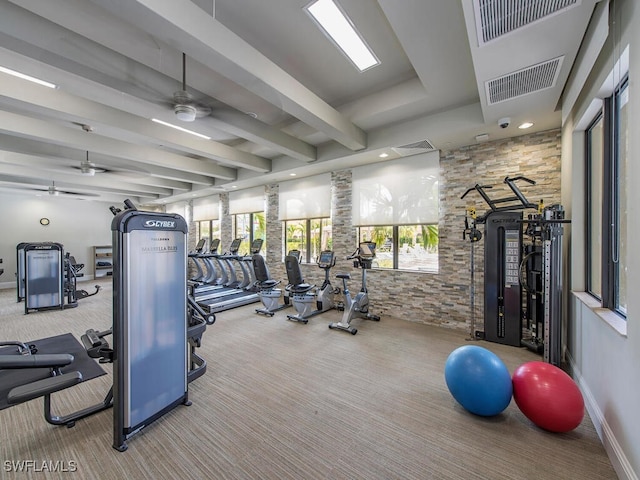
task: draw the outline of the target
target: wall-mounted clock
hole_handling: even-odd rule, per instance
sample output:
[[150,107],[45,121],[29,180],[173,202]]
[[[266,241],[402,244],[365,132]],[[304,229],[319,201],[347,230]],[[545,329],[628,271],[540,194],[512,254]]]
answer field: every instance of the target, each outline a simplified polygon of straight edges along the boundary
[[48,218],[43,217],[43,218],[40,219],[40,224],[44,226],[45,226],[49,225],[50,221]]

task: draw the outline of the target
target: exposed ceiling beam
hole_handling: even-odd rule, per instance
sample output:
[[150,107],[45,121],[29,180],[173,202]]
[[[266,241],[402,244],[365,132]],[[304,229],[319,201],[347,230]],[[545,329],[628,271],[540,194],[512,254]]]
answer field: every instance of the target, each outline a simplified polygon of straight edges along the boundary
[[89,134],[49,122],[20,115],[13,113],[0,111],[0,131],[16,134],[27,138],[42,139],[54,144],[75,147],[108,155],[114,155],[136,162],[183,170],[189,172],[229,180],[236,179],[236,171],[231,168],[213,164],[209,161],[191,158],[148,147],[131,144],[96,135]]
[[72,122],[93,125],[115,125],[129,136],[135,135],[160,142],[165,145],[181,149],[196,155],[215,160],[231,165],[265,173],[270,170],[270,160],[232,148],[222,143],[204,139],[161,125],[155,124],[148,119],[139,117],[59,90],[53,90],[43,86],[30,83],[0,72],[0,95],[51,111],[51,114],[66,116]]
[[[323,132],[338,142],[354,151],[367,147],[366,133],[277,65],[221,23],[188,0],[176,0],[169,2],[154,0],[135,0],[103,1],[95,0],[100,6],[162,40],[181,48],[191,57],[306,123]],[[37,2],[23,0],[13,2],[23,5],[28,4],[30,9],[37,7]]]
[[[316,157],[316,150],[314,146],[283,132],[277,128],[255,119],[246,114],[220,102],[215,102],[212,117],[199,120],[222,131],[241,137],[258,144],[265,144],[277,152],[305,162],[314,161]],[[137,85],[119,81],[93,69],[88,66],[63,57],[45,49],[47,45],[46,39],[42,39],[44,47],[24,43],[31,37],[24,31],[29,29],[24,27],[10,32],[13,37],[4,33],[0,35],[5,48],[9,45],[12,50],[58,68],[64,67],[66,71],[117,90],[122,93],[143,98],[150,97],[151,93]],[[157,55],[152,56],[136,55],[136,50],[129,49],[125,52],[110,51],[110,56],[121,55],[120,63],[130,66],[132,59],[141,63],[136,66],[136,71],[146,70],[147,77],[154,75],[153,92],[160,90],[167,92],[164,97],[169,98],[171,93],[175,88],[176,80],[170,77],[168,62],[157,63]],[[68,42],[82,44],[84,50],[94,49],[97,55],[104,55],[105,48],[100,45],[78,35],[76,25],[72,25],[69,16],[60,19],[60,25],[73,30],[65,34],[72,37]],[[16,18],[13,24],[33,24],[33,18],[22,14],[13,7],[7,11],[6,4],[2,13]],[[100,37],[96,39],[117,48],[117,43],[113,40],[114,36],[109,32],[112,39]],[[84,10],[95,7],[84,2],[77,7]],[[38,11],[42,12],[42,7],[56,9],[52,0],[48,6],[41,5]],[[100,34],[93,29],[85,34],[95,36]],[[197,87],[197,76],[191,83],[190,88]],[[51,19],[49,15],[50,10],[46,10],[46,19]],[[200,97],[199,92],[193,92],[196,97]],[[124,53],[128,54],[132,58],[125,58]],[[32,28],[41,28],[34,24]],[[159,97],[154,92],[153,97]]]
[[75,171],[70,167],[66,168],[57,162],[40,157],[11,152],[0,152],[1,171],[6,174],[18,175],[28,177],[41,178],[43,170],[47,172],[45,178],[74,184],[88,188],[97,187],[102,187],[114,190],[128,190],[128,193],[135,192],[143,192],[161,195],[168,195],[174,190],[190,190],[189,184],[164,180],[164,186],[150,184],[145,180],[137,182],[132,174],[122,174],[125,172],[106,172],[97,174],[93,176],[83,176],[80,171]]

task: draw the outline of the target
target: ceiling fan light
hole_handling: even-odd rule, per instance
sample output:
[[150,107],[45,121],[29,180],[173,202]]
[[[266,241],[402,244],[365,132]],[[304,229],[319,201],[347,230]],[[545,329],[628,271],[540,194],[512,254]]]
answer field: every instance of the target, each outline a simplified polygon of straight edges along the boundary
[[86,162],[82,162],[80,168],[82,175],[90,176],[94,176],[96,172],[96,170],[93,164]]
[[59,191],[57,190],[55,186],[50,186],[48,190],[49,195],[56,196],[60,195],[59,194]]
[[174,108],[174,112],[178,120],[186,122],[193,122],[196,118],[197,111],[194,107],[187,105],[176,105]]

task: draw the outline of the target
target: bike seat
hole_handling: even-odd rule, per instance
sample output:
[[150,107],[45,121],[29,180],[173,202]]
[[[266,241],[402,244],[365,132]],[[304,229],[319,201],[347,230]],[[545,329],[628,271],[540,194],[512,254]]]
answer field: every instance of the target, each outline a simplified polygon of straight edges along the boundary
[[269,279],[261,282],[258,282],[258,286],[261,290],[265,290],[272,289],[282,282],[274,280]]
[[336,278],[345,279],[351,279],[351,275],[347,273],[345,274],[338,274],[337,273]]
[[293,286],[290,290],[290,292],[294,294],[301,294],[305,293],[309,291],[315,287],[315,285],[305,284],[307,283],[303,283]]

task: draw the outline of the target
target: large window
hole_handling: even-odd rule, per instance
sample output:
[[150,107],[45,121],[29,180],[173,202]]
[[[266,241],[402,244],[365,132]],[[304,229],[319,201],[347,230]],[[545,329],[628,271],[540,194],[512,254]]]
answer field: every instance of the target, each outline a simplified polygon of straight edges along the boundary
[[292,250],[298,250],[301,252],[300,257],[302,263],[312,263],[317,261],[321,251],[326,250],[332,250],[332,231],[330,218],[316,218],[314,219],[288,220],[284,222],[285,251],[287,254]]
[[395,226],[366,226],[358,227],[358,242],[371,241],[376,242],[376,258],[373,265],[374,268],[380,268],[434,272],[438,272],[438,225],[397,225]]
[[372,267],[428,272],[438,272],[439,161],[439,152],[431,152],[424,154],[354,169],[353,178],[352,217],[354,225],[358,227],[358,242],[373,240],[376,244],[376,259]]
[[203,238],[207,240],[206,248],[210,248],[212,240],[220,238],[219,205],[219,196],[213,196],[197,199],[193,201],[193,219],[196,224],[196,239],[199,240]]
[[626,77],[610,96],[604,100],[602,108],[586,131],[586,166],[587,176],[585,201],[587,206],[586,233],[587,240],[586,257],[586,290],[600,300],[603,307],[614,310],[626,318],[627,306],[627,278],[628,256],[627,227],[627,193],[628,121],[627,107],[629,91]]
[[330,174],[323,174],[315,176],[281,183],[279,187],[279,212],[280,218],[283,222],[284,253],[288,254],[292,250],[299,250],[301,254],[301,261],[305,263],[312,263],[316,261],[321,251],[332,249],[332,232],[330,216],[331,203]]
[[263,239],[262,251],[266,251],[266,238],[265,205],[264,187],[257,187],[237,192],[231,192],[229,196],[229,212],[232,217],[232,234],[233,238],[241,238],[242,240],[239,250],[239,254],[249,254],[251,245],[254,240],[259,239]]
[[232,216],[232,222],[233,238],[243,238],[238,251],[241,254],[249,254],[251,245],[254,240],[259,239],[263,240],[262,250],[264,251],[266,246],[264,242],[266,237],[265,218],[264,212],[252,212],[254,213],[236,214]]

